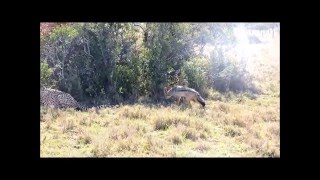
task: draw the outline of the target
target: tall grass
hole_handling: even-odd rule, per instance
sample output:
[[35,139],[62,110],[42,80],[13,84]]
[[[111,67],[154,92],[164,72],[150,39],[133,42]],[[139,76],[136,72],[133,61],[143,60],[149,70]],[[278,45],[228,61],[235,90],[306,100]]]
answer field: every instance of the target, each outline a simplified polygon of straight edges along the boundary
[[208,100],[206,109],[202,109],[199,105],[195,104],[190,108],[184,108],[174,105],[170,107],[153,107],[141,105],[127,105],[116,108],[107,108],[96,111],[79,112],[71,109],[65,110],[59,110],[48,108],[42,110],[40,123],[41,131],[41,143],[40,147],[41,157],[230,157],[280,157],[280,127],[279,98],[270,96],[266,97],[262,96],[254,100],[244,97],[245,101],[242,103],[235,101],[231,101],[227,103],[218,101]]

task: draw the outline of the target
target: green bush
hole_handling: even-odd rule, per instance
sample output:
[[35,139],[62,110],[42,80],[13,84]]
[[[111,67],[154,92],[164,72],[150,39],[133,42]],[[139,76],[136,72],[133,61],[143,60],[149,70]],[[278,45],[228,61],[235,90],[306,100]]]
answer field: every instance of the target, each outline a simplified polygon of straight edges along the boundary
[[208,71],[209,63],[208,59],[201,57],[197,57],[193,59],[187,62],[186,61],[183,67],[182,67],[186,81],[188,86],[195,89],[202,95],[206,97],[208,94],[207,90],[208,84],[207,86],[208,78],[207,80],[208,75]]
[[46,62],[41,62],[40,65],[40,86],[43,87],[50,87],[54,86],[54,82],[52,78],[51,77],[51,76],[53,72],[53,71],[48,65]]
[[71,39],[77,36],[78,36],[79,32],[78,31],[75,27],[76,26],[61,25],[63,26],[59,26],[53,29],[53,30],[49,37],[50,37],[51,40],[56,40],[62,38],[62,37],[66,39],[68,38]]

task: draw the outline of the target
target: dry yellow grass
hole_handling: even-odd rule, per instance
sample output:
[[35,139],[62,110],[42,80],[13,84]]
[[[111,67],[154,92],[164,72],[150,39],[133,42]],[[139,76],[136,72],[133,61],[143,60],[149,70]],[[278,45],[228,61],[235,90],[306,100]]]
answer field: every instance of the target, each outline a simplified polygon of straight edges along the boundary
[[278,97],[262,96],[254,100],[243,97],[245,102],[233,101],[225,102],[209,100],[205,110],[195,103],[192,108],[185,108],[174,105],[168,107],[158,106],[151,107],[139,104],[121,106],[117,108],[107,108],[96,111],[92,110],[81,112],[70,109],[65,110],[43,109],[41,113],[41,134],[40,157],[47,157],[280,157],[280,110]]

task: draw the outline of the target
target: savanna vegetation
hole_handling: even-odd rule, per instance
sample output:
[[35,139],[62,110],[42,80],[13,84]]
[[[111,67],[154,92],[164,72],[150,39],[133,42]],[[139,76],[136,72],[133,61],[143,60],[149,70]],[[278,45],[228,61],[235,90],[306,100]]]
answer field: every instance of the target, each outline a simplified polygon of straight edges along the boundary
[[[280,30],[279,23],[108,23],[40,23],[40,50],[41,86],[60,90],[69,93],[78,101],[89,105],[108,104],[113,105],[99,110],[93,109],[83,112],[72,109],[61,110],[41,106],[40,133],[40,157],[230,157],[280,157],[280,46]],[[171,100],[164,100],[163,87],[185,85],[198,91],[206,99],[206,106],[203,110],[198,104],[177,106]]]

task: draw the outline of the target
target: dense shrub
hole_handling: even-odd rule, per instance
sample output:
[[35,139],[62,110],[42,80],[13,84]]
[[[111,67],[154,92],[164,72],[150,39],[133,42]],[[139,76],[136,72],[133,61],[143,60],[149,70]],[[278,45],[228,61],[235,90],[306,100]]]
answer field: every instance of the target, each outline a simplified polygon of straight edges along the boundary
[[51,87],[55,84],[54,83],[51,77],[53,71],[48,65],[46,62],[41,62],[40,65],[40,84],[42,88],[42,86],[45,87]]
[[197,57],[185,63],[183,67],[183,71],[185,74],[185,78],[187,83],[186,85],[195,89],[202,95],[206,97],[208,94],[207,90],[208,88],[208,75],[209,63],[208,59],[207,59],[203,57]]
[[[151,97],[155,100],[163,100],[163,90],[164,86],[186,85],[199,91],[203,96],[207,96],[210,87],[222,92],[232,91],[236,92],[249,91],[257,91],[253,85],[251,76],[246,72],[245,61],[239,61],[229,56],[218,46],[230,46],[234,41],[232,30],[234,24],[220,23],[205,23],[201,24],[195,23],[60,23],[48,26],[41,24],[41,39],[40,43],[41,67],[41,86],[50,87],[54,86],[58,89],[69,93],[80,101],[93,101],[90,103],[98,103],[107,99],[118,103],[129,100],[136,101],[140,96]],[[203,56],[203,47],[208,43],[213,44],[216,48],[210,58]]]
[[210,61],[210,79],[212,87],[216,89],[221,92],[229,92],[227,91],[240,92],[248,91],[250,92],[257,93],[257,90],[252,81],[253,79],[251,75],[247,72],[246,67],[246,61],[240,61],[232,57],[226,55],[224,48],[216,48],[212,53]]

